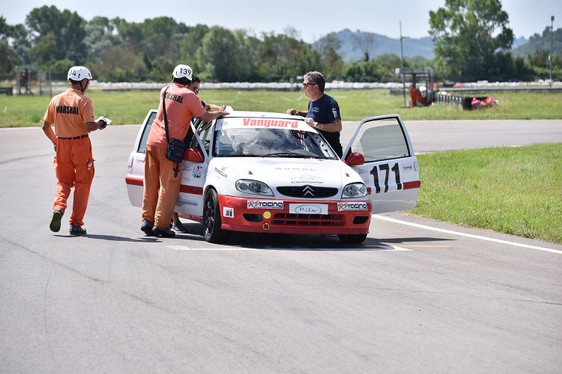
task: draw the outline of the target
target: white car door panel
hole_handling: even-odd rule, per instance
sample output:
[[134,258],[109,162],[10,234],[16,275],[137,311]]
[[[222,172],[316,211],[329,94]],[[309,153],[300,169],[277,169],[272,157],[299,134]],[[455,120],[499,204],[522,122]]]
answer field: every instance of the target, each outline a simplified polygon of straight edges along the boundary
[[210,160],[209,153],[209,141],[208,137],[211,132],[209,127],[202,131],[200,127],[196,128],[192,123],[191,129],[195,134],[190,144],[190,148],[197,149],[203,157],[203,162],[195,162],[184,159],[180,188],[180,192],[176,206],[176,210],[180,216],[186,218],[198,221],[203,214],[204,187],[207,176],[208,165]]
[[369,196],[373,206],[373,213],[380,213],[412,209],[416,203],[420,185],[418,164],[408,135],[403,123],[398,115],[388,115],[364,119],[358,126],[347,147],[344,154],[352,152],[362,154],[365,159],[364,164],[352,167],[358,172],[369,189]]
[[151,110],[148,113],[143,122],[143,126],[137,135],[135,142],[135,147],[128,160],[128,174],[126,178],[128,198],[133,206],[142,207],[144,176],[144,164],[146,148],[146,144],[152,123],[156,116],[156,110]]

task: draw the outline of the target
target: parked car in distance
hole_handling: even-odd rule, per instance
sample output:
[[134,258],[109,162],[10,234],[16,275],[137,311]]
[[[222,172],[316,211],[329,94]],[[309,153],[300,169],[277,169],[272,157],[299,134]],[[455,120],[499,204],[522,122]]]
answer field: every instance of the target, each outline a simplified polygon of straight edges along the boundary
[[[193,136],[183,162],[180,192],[176,207],[179,217],[203,223],[205,240],[215,243],[225,243],[232,232],[292,234],[337,234],[341,242],[348,244],[360,244],[367,238],[372,214],[410,209],[415,206],[420,185],[418,163],[405,127],[398,115],[377,116],[362,120],[344,150],[343,160],[338,157],[321,134],[305,123],[302,117],[279,113],[231,111],[229,115],[210,122],[195,120],[191,126]],[[147,115],[140,129],[128,161],[127,190],[131,204],[140,208],[142,202],[146,140],[157,111],[151,110]]]

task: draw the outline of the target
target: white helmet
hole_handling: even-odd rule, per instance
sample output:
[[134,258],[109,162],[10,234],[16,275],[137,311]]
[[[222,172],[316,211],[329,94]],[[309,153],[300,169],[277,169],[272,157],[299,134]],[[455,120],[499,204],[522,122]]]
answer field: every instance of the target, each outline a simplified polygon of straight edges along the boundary
[[82,66],[74,66],[69,69],[67,77],[68,80],[78,81],[82,81],[84,79],[92,80],[92,75],[90,71],[86,67]]
[[172,75],[174,79],[175,78],[186,78],[191,81],[192,79],[192,69],[189,65],[180,64],[175,67]]

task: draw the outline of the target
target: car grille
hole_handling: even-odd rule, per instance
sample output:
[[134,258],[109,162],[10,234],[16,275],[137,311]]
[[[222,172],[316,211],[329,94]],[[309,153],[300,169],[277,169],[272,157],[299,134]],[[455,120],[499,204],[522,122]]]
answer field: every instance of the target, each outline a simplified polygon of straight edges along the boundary
[[[345,222],[345,217],[339,214],[324,215],[310,214],[298,214],[276,213],[271,221],[272,225],[285,226],[297,226],[320,227],[330,227],[343,226]],[[263,222],[263,217],[258,214],[251,214],[245,213],[244,218],[250,222]],[[355,216],[353,219],[353,225],[362,225],[369,221],[369,215],[363,216]]]
[[314,214],[298,214],[278,213],[273,216],[272,223],[273,225],[294,226],[340,226],[344,225],[344,216],[337,214],[324,215]]
[[334,196],[338,193],[338,189],[329,187],[322,187],[306,185],[302,186],[283,186],[277,187],[277,190],[280,194],[291,197],[304,198],[326,198]]

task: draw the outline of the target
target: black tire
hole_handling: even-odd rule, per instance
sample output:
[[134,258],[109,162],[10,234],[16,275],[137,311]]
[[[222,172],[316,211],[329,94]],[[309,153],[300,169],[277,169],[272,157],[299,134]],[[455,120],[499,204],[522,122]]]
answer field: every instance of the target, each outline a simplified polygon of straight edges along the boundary
[[214,189],[210,188],[205,195],[204,204],[203,220],[204,224],[204,237],[207,242],[214,243],[223,243],[227,241],[230,235],[230,231],[224,230],[221,227],[222,222],[221,217],[221,213],[217,193]]
[[342,234],[343,235],[338,235],[339,241],[345,244],[360,244],[364,242],[367,237],[367,234],[352,234],[348,235]]

